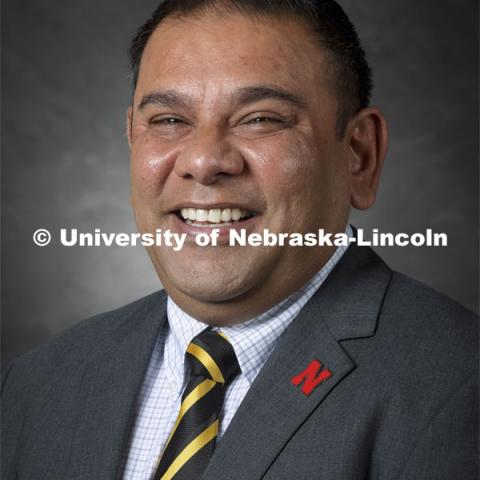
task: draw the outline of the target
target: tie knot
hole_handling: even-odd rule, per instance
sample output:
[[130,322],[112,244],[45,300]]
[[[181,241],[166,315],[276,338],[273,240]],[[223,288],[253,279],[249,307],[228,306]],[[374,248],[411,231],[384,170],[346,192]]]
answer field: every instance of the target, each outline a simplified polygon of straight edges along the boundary
[[207,329],[195,337],[189,345],[187,349],[187,353],[186,357],[191,369],[191,376],[201,376],[206,378],[210,378],[217,383],[226,383],[231,379],[239,372],[240,368],[233,348],[229,341],[220,333]]

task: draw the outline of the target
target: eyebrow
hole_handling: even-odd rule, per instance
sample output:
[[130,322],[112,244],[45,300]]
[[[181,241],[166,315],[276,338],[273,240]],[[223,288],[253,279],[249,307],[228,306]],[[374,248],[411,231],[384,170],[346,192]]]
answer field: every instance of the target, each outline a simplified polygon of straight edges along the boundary
[[[267,99],[274,99],[287,102],[299,108],[305,109],[307,106],[306,102],[300,97],[286,90],[276,86],[262,85],[255,86],[243,87],[234,92],[232,96],[232,103],[239,106],[243,106]],[[151,104],[163,106],[171,108],[187,108],[189,104],[188,98],[173,90],[167,90],[165,91],[154,91],[143,96],[137,108],[143,110],[146,106]]]
[[168,90],[166,91],[155,91],[150,93],[143,96],[138,106],[138,109],[143,110],[146,106],[151,104],[163,106],[172,108],[179,107],[185,108],[187,106],[187,102],[176,92],[172,90]]
[[235,92],[233,96],[234,103],[241,105],[248,105],[263,100],[270,99],[274,99],[286,102],[303,109],[307,107],[306,102],[300,97],[279,87],[274,86],[274,87],[266,85],[260,85],[258,86],[244,87]]

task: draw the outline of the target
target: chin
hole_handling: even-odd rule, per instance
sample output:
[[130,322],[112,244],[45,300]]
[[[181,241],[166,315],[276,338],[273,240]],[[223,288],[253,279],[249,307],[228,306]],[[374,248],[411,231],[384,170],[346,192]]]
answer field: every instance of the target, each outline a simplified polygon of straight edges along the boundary
[[168,268],[157,269],[160,279],[165,287],[167,293],[173,297],[180,295],[202,303],[219,303],[226,302],[241,296],[254,287],[259,274],[252,271],[244,263],[243,267],[228,265],[220,263],[214,264],[211,262],[207,264],[197,264],[196,268],[192,268],[192,263],[190,263],[183,268],[181,264],[177,263],[169,266],[162,264]]
[[168,283],[172,289],[180,292],[184,295],[190,298],[203,303],[219,303],[228,301],[245,293],[251,286],[247,280],[237,273],[232,275],[224,271],[216,275],[212,272],[207,273],[196,276],[197,275],[182,276],[170,275]]
[[220,285],[197,285],[193,286],[184,286],[184,288],[178,289],[185,295],[192,299],[202,303],[225,303],[237,297],[243,293],[242,289],[236,290],[229,290]]

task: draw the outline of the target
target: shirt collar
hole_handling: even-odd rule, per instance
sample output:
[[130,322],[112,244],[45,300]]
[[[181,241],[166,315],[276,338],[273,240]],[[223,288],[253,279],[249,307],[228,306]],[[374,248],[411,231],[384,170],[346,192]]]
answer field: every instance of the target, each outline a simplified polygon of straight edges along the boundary
[[[321,285],[346,251],[347,246],[339,246],[324,266],[303,287],[268,311],[248,321],[236,325],[212,329],[220,330],[227,336],[233,347],[239,363],[242,374],[251,385],[274,348],[278,339]],[[176,392],[180,395],[186,372],[185,353],[192,339],[210,326],[195,319],[185,312],[168,296],[167,311],[168,321],[171,334],[167,335],[164,359],[166,363],[167,374]],[[349,225],[346,230],[347,236],[352,237],[352,230]]]
[[167,306],[167,315],[169,327],[169,331],[166,337],[164,353],[164,359],[168,378],[173,387],[172,392],[176,395],[180,395],[187,372],[187,365],[185,361],[186,350],[191,341],[199,334],[209,326],[201,322],[190,316],[177,306],[170,297],[168,297]]

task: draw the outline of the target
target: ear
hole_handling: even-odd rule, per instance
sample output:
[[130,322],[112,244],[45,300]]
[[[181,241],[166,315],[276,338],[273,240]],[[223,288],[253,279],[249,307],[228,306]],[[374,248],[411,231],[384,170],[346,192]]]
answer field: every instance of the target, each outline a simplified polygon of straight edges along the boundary
[[[126,133],[129,147],[131,150],[132,144],[132,128],[133,114],[133,110],[132,106],[129,106],[126,112]],[[132,190],[132,189],[130,189],[130,195],[129,197],[130,203],[133,207]]]
[[374,204],[380,176],[386,153],[388,141],[388,131],[385,118],[379,108],[364,108],[348,123],[345,135],[345,140],[351,152],[349,165],[351,184],[351,203],[353,207],[361,210],[369,208]]
[[133,110],[132,106],[129,106],[126,112],[126,133],[129,146],[131,149],[132,143],[132,128],[133,114]]

